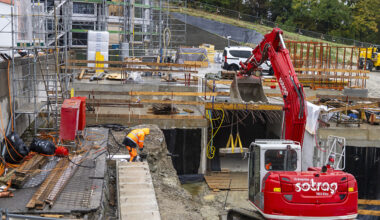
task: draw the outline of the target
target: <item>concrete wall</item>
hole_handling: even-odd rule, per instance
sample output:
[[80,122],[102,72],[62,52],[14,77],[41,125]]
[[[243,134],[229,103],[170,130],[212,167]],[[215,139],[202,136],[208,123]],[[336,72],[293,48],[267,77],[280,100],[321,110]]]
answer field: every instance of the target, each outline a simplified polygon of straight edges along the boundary
[[[10,117],[11,115],[10,110],[9,100],[8,77],[7,70],[8,72],[8,64],[6,61],[0,63],[0,102],[2,113],[1,117],[2,117],[3,124],[4,128],[2,127],[0,128],[6,130],[9,123]],[[14,126],[17,133],[22,134],[29,125],[28,122],[28,118],[24,115],[17,118]],[[20,61],[16,61],[15,66],[15,77],[19,77],[28,73],[24,72],[26,68],[23,68],[24,64]],[[23,100],[15,100],[11,100],[16,102],[16,106],[22,105]],[[10,64],[10,79],[12,81],[11,69],[13,64]],[[11,87],[11,93],[13,93],[12,82],[10,81]],[[25,84],[19,83],[20,88],[26,85]],[[0,137],[3,138],[3,132],[1,132]],[[14,113],[14,108],[13,111]]]
[[[34,86],[36,90],[37,101],[41,102],[46,100],[46,92],[44,92],[44,85],[41,79],[41,71],[39,65],[35,65],[32,58],[15,58],[14,68],[14,75],[12,75],[12,64],[11,62],[9,70],[12,98],[12,102],[16,102],[15,103],[16,108],[12,110],[15,112],[23,106],[29,103],[33,102],[33,98],[34,96],[32,92],[28,92]],[[10,110],[9,100],[8,79],[8,62],[3,60],[0,64],[0,103],[2,112],[1,117],[3,121],[3,125],[5,130],[6,130],[11,115]],[[17,132],[21,135],[26,129],[29,125],[30,122],[33,122],[33,116],[25,114],[22,114],[16,117],[15,130]],[[29,75],[33,73],[34,68],[36,68],[37,81],[35,82],[29,79]],[[23,98],[14,98],[12,93],[18,93],[20,97],[21,91],[25,92],[22,94]],[[18,80],[15,87],[13,87],[12,80],[15,79],[20,79],[23,78],[29,80]],[[48,62],[54,64],[53,57],[49,57]],[[0,138],[4,138],[2,132],[0,132]],[[45,62],[41,62],[41,65],[45,65]],[[1,126],[0,129],[4,129]]]
[[[0,102],[1,112],[0,116],[2,121],[1,128],[2,130],[6,128],[8,124],[10,116],[9,99],[8,85],[7,74],[7,63],[5,62],[1,62],[0,65]],[[0,137],[3,138],[3,132],[0,132]]]
[[338,127],[324,128],[320,128],[318,132],[319,136],[318,139],[323,141],[327,140],[328,135],[332,135],[346,138],[346,145],[350,146],[363,147],[380,147],[380,126],[372,126],[364,124],[359,127]]

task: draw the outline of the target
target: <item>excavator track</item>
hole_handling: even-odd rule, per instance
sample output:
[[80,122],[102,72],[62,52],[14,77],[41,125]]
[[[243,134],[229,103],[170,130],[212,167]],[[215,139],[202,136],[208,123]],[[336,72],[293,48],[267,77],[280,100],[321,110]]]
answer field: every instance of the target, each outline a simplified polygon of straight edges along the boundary
[[240,208],[235,208],[228,210],[227,216],[227,220],[264,220],[265,218],[256,211],[255,210],[251,210]]

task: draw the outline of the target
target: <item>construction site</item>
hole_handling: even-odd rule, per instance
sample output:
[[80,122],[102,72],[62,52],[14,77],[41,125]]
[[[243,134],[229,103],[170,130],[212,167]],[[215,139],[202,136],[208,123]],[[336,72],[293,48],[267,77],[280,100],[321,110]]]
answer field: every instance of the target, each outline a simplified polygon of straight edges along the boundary
[[[160,219],[164,220],[223,219],[380,219],[380,45],[351,45],[313,38],[300,38],[277,27],[267,27],[264,32],[194,15],[194,11],[212,14],[208,8],[193,5],[193,1],[170,0],[0,0],[0,219]],[[218,8],[215,16],[224,17]]]

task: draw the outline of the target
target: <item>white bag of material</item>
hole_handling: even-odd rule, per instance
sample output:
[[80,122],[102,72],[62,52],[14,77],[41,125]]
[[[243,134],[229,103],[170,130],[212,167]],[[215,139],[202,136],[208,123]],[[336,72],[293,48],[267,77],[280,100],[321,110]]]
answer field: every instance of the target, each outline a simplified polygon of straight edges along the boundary
[[141,74],[143,73],[139,72],[130,72],[128,75],[128,80],[139,81],[143,80],[142,79]]
[[109,43],[109,32],[107,31],[90,31],[92,30],[88,31],[88,41],[101,42],[105,42]]
[[100,42],[92,41],[88,41],[88,51],[93,51],[104,52],[108,52],[109,44],[108,42]]
[[[88,31],[87,60],[92,61],[96,60],[96,53],[99,52],[103,56],[105,56],[103,58],[98,60],[104,61],[108,61],[109,55],[109,32],[105,31]],[[95,63],[88,63],[88,67],[95,67]],[[104,64],[104,67],[108,67],[108,64]]]

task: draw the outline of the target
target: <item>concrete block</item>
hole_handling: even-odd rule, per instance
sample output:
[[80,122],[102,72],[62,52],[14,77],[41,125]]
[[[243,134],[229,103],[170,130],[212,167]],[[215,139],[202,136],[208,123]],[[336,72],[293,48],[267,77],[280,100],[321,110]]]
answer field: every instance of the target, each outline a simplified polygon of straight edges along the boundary
[[123,176],[119,177],[120,182],[121,181],[126,182],[129,184],[130,184],[137,183],[135,184],[142,183],[152,183],[152,182],[151,178],[150,178],[146,176],[132,175],[128,175],[130,176],[124,177]]
[[147,162],[139,162],[135,163],[121,162],[117,161],[118,185],[118,192],[119,214],[120,219],[157,219],[159,220],[160,218],[159,210],[156,198],[151,176]]
[[153,211],[153,212],[135,213],[126,213],[125,215],[121,216],[121,219],[136,220],[146,219],[155,220],[160,220],[160,215],[158,211]]
[[344,91],[344,95],[347,96],[364,97],[368,97],[368,89],[354,88],[345,88]]

